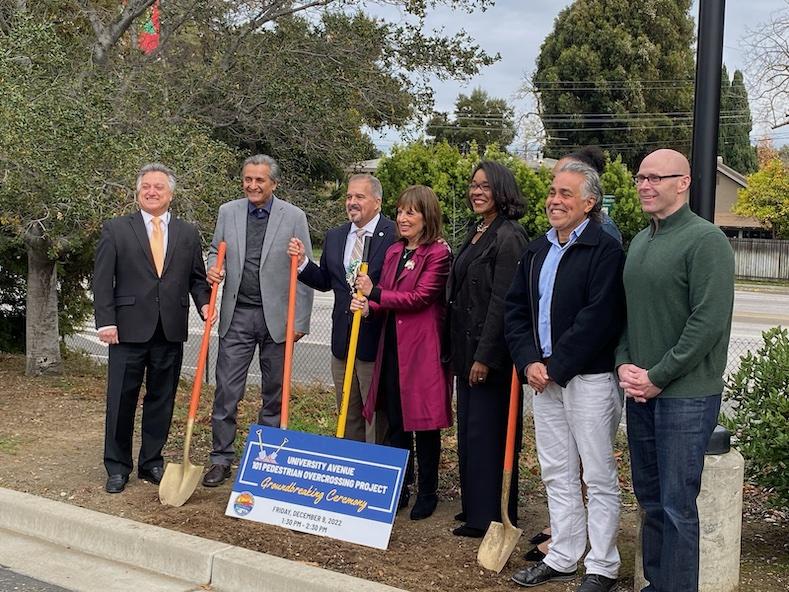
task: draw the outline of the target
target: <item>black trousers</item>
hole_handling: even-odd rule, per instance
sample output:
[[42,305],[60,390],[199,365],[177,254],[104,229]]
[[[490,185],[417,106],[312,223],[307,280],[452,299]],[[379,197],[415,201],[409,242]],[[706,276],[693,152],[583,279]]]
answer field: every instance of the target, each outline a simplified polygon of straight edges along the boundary
[[[385,411],[388,423],[388,429],[384,444],[410,451],[405,478],[405,487],[413,484],[416,471],[418,495],[433,495],[437,493],[438,485],[438,474],[441,452],[441,441],[440,430],[404,431],[402,405],[400,394],[396,342],[394,346],[387,344],[383,355],[381,376],[379,382],[379,396],[383,395]],[[414,439],[415,443],[417,470],[415,471]]]
[[[501,497],[503,466],[507,428],[511,373],[491,370],[486,381],[482,384],[469,387],[468,376],[457,376],[457,397],[458,447],[462,510],[466,515],[466,525],[486,531],[491,521],[501,522]],[[516,428],[515,451],[508,510],[511,522],[517,525],[518,481],[518,459],[522,434],[522,396],[521,392]]]
[[146,343],[121,343],[109,346],[108,377],[105,429],[104,463],[108,474],[130,475],[133,467],[132,449],[135,415],[141,386],[145,377],[146,393],[143,402],[141,444],[138,460],[138,469],[149,470],[154,467],[163,465],[162,450],[167,440],[173,412],[174,402],[183,358],[183,343],[166,341],[160,321],[152,338]]

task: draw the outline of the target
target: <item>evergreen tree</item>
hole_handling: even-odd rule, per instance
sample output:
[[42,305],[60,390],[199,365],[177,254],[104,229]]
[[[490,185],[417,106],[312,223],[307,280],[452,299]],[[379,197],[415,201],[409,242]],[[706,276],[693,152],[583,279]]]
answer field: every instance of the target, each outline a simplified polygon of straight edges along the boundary
[[690,147],[692,116],[694,65],[692,49],[694,25],[689,13],[692,0],[642,0],[636,9],[629,0],[577,0],[557,16],[553,30],[543,42],[531,88],[538,94],[540,114],[548,137],[545,154],[557,158],[583,145],[598,144],[613,155],[619,154],[631,168],[647,153],[658,147],[670,147],[687,154]]
[[741,70],[736,70],[730,84],[725,64],[722,70],[722,78],[718,152],[723,157],[724,163],[742,174],[748,174],[757,170],[758,166],[755,147],[750,144],[750,133],[752,129],[752,120],[748,98]]
[[469,95],[459,94],[455,104],[454,121],[450,120],[447,113],[436,112],[428,123],[426,132],[438,142],[445,140],[464,152],[468,152],[472,142],[476,142],[479,149],[483,151],[490,145],[495,143],[502,147],[506,147],[513,141],[515,134],[514,112],[504,99],[492,98],[482,88],[477,88]]

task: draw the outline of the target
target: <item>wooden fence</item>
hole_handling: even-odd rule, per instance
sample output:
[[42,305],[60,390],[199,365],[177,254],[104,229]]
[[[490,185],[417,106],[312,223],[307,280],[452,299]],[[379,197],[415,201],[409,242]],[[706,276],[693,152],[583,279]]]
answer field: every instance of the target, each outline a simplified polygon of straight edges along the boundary
[[735,276],[744,279],[760,279],[785,280],[789,279],[789,240],[730,238],[730,242],[735,254]]

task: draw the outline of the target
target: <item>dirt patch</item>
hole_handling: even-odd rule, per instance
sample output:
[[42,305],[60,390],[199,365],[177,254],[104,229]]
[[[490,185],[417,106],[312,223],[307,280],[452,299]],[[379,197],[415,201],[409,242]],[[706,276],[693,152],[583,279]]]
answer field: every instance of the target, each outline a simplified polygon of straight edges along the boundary
[[[23,358],[0,354],[0,486],[39,495],[107,513],[235,545],[414,591],[503,591],[517,588],[509,579],[514,570],[527,564],[522,555],[530,548],[525,535],[501,575],[484,571],[475,563],[479,540],[461,539],[450,534],[459,505],[454,434],[448,432],[444,439],[439,507],[433,517],[423,521],[411,522],[405,512],[398,515],[387,552],[231,518],[223,515],[230,491],[230,484],[214,489],[199,487],[187,504],[179,509],[160,505],[156,487],[133,477],[123,495],[108,495],[103,488],[106,476],[102,463],[105,377],[83,359],[69,360],[65,377],[25,378]],[[789,578],[789,535],[784,514],[768,508],[763,492],[748,487],[743,535],[742,581],[750,589],[785,592]],[[531,434],[528,428],[523,451],[520,509],[520,525],[529,536],[547,524],[547,511],[535,464]],[[317,389],[295,390],[291,428],[326,432],[330,427],[323,411],[330,412],[334,394]],[[624,505],[619,543],[623,561],[619,590],[632,590],[635,521],[637,517],[623,467]],[[192,458],[194,462],[207,461],[210,444],[210,392],[206,392],[200,409]],[[185,384],[179,393],[171,437],[166,449],[168,458],[181,463],[185,408],[189,389]],[[252,395],[242,405],[241,416],[247,421],[256,414],[257,403]],[[552,584],[541,587],[548,592],[575,590],[578,581],[567,584]]]

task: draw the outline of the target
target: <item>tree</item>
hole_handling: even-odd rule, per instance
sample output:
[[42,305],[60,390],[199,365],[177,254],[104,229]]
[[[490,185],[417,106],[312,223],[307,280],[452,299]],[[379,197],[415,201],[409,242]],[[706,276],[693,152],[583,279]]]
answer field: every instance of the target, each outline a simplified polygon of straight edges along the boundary
[[623,243],[626,248],[637,233],[648,225],[649,218],[642,210],[638,194],[632,179],[632,173],[622,161],[621,154],[613,160],[609,159],[601,178],[604,195],[614,195],[615,202],[609,213],[622,235]]
[[777,127],[789,124],[789,43],[789,0],[784,0],[784,7],[774,12],[766,22],[751,30],[744,36],[747,46],[748,66],[749,77],[753,82],[754,95],[760,106],[759,117]]
[[445,141],[437,142],[417,141],[405,146],[396,145],[389,156],[381,159],[376,175],[381,181],[384,193],[384,211],[394,218],[396,202],[400,194],[409,186],[419,184],[431,187],[438,196],[445,218],[444,233],[446,240],[453,246],[458,246],[465,236],[467,224],[473,217],[465,198],[465,194],[471,169],[467,168],[458,149]]
[[780,147],[777,152],[777,156],[781,160],[785,167],[789,167],[789,143]]
[[[458,149],[446,142],[432,143],[421,140],[406,146],[395,146],[390,156],[383,158],[376,173],[384,188],[384,212],[394,216],[394,208],[398,195],[410,185],[423,184],[433,188],[439,198],[445,218],[444,223],[445,238],[454,248],[460,245],[475,217],[468,204],[467,193],[471,172],[478,162],[483,159],[499,162],[511,170],[526,202],[526,212],[520,221],[532,240],[546,232],[550,227],[545,209],[545,201],[552,179],[552,171],[542,166],[535,172],[521,158],[506,153],[493,143],[482,154],[473,142],[467,154],[461,154]],[[615,197],[615,203],[610,214],[622,233],[625,246],[629,245],[631,238],[648,224],[648,218],[642,211],[631,173],[618,156],[614,161],[608,161],[601,179],[604,193]]]
[[576,0],[571,6],[561,11],[550,34],[546,37],[537,60],[537,67],[528,87],[538,96],[538,108],[547,136],[545,154],[557,158],[581,146],[595,144],[615,154],[621,154],[623,162],[632,168],[647,153],[657,147],[672,147],[684,153],[689,152],[692,120],[694,61],[691,47],[694,37],[692,20],[689,14],[692,0],[645,0],[639,3],[637,11],[629,0]]
[[738,198],[733,210],[736,214],[744,216],[752,216],[771,229],[775,238],[789,239],[789,169],[783,164],[779,158],[773,158],[762,166],[760,170],[748,176],[748,187],[738,191]]
[[473,142],[467,154],[462,155],[457,148],[446,142],[434,143],[419,141],[406,146],[396,146],[389,157],[383,158],[376,174],[384,186],[385,210],[392,216],[397,197],[406,187],[416,184],[422,184],[433,188],[439,198],[444,216],[444,232],[446,240],[455,248],[462,243],[475,216],[468,205],[468,185],[473,168],[482,159],[495,160],[510,168],[527,203],[527,210],[521,221],[529,234],[533,238],[544,232],[548,225],[544,202],[551,172],[543,169],[535,173],[520,159],[504,152],[493,143],[481,154]]
[[[2,254],[11,256],[23,248],[27,257],[25,302],[27,374],[58,373],[62,370],[59,349],[58,287],[71,305],[63,316],[68,321],[70,312],[86,308],[84,283],[90,275],[94,243],[103,220],[134,207],[134,192],[130,187],[135,170],[146,160],[164,160],[184,175],[174,209],[209,228],[211,217],[228,189],[229,173],[237,158],[230,148],[210,138],[207,130],[198,124],[166,122],[151,105],[149,115],[131,121],[114,101],[121,83],[116,78],[101,74],[83,78],[72,69],[84,47],[78,39],[58,34],[56,27],[28,14],[17,14],[12,32],[4,36],[3,50],[0,54],[0,76],[5,86],[0,101],[0,160],[3,166],[3,183],[0,187],[1,225],[7,248]],[[61,280],[58,276],[58,267],[70,273]]]
[[469,95],[459,94],[455,104],[454,120],[450,120],[447,113],[435,112],[427,125],[427,133],[438,142],[444,140],[466,152],[475,141],[479,149],[484,151],[490,144],[496,143],[501,147],[505,147],[512,143],[515,136],[514,112],[504,99],[491,98],[486,91],[478,87]]
[[0,4],[0,78],[2,82],[0,130],[0,225],[7,250],[0,254],[3,269],[13,249],[24,249],[27,255],[27,372],[59,372],[58,329],[58,286],[64,286],[56,271],[70,269],[68,281],[84,285],[101,221],[133,207],[133,174],[143,162],[158,159],[177,169],[183,181],[174,202],[182,215],[210,229],[219,201],[232,194],[239,160],[236,148],[268,152],[279,159],[288,177],[284,186],[304,190],[316,182],[335,178],[343,165],[370,150],[360,128],[404,124],[431,107],[428,75],[466,78],[493,61],[463,34],[449,37],[423,32],[427,10],[438,4],[469,10],[490,5],[490,0],[395,1],[418,21],[407,24],[388,23],[347,11],[364,3],[347,0],[276,0],[245,2],[170,0],[163,9],[161,42],[150,56],[138,52],[125,34],[154,0],[132,0],[119,4],[108,0],[41,0],[29,11],[25,2]]
[[723,162],[737,171],[746,175],[757,170],[758,166],[755,147],[750,144],[750,133],[752,129],[752,121],[747,92],[741,70],[736,70],[730,82],[727,70],[724,64],[721,73],[721,92],[718,143],[718,152],[723,158]]

